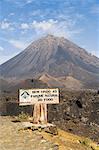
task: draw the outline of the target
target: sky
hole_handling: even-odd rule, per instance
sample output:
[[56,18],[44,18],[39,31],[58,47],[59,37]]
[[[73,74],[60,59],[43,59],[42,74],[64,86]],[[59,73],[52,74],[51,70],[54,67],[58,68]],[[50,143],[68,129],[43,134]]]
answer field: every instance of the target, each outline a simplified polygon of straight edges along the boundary
[[63,37],[64,37],[70,40],[86,50],[93,55],[99,57],[99,27],[98,29],[99,23],[99,1],[97,0],[0,0],[0,64],[4,63],[5,62],[19,53],[23,50],[32,42],[48,34],[52,34],[56,36]]

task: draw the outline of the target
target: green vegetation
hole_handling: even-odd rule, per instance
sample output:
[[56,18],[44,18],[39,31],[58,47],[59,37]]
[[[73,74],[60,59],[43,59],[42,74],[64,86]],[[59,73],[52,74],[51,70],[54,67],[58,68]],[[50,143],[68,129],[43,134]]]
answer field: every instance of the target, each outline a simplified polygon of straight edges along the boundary
[[26,112],[25,114],[23,111],[18,115],[18,119],[22,121],[28,120],[29,116]]

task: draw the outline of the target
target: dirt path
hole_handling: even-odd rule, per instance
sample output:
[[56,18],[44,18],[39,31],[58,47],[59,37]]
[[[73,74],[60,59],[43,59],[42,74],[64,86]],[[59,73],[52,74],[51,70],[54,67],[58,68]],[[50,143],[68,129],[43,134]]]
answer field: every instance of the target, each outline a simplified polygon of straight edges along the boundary
[[18,130],[21,128],[21,124],[19,123],[15,123],[11,122],[11,118],[9,117],[1,117],[0,115],[0,150],[58,150],[58,148],[51,142],[49,142],[45,139],[44,139],[40,133],[36,131],[37,132],[33,132],[30,130]]

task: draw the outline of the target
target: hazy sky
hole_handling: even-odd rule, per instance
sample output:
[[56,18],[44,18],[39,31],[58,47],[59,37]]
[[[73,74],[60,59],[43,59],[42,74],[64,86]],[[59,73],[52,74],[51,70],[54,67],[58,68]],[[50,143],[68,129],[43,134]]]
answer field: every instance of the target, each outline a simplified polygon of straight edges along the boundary
[[34,40],[46,35],[47,34],[53,34],[56,36],[64,36],[64,37],[69,39],[80,46],[80,47],[84,48],[89,52],[99,57],[99,27],[98,29],[99,21],[99,1],[97,0],[0,0],[0,57],[1,55],[0,63],[2,63],[14,56],[23,50],[28,45]]

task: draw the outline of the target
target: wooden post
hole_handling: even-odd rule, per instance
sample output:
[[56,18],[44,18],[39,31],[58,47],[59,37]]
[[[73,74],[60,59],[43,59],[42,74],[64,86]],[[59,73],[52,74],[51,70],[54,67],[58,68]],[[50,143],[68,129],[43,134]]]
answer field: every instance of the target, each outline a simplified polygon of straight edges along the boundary
[[47,113],[47,104],[44,104],[45,116],[45,121],[47,124],[47,116],[48,118]]
[[33,122],[37,124],[47,124],[47,104],[35,104],[34,107],[33,118]]
[[33,122],[37,124],[39,124],[40,116],[40,104],[36,104],[34,105],[33,118]]
[[40,104],[41,108],[40,119],[41,124],[46,124],[47,122],[47,104]]

